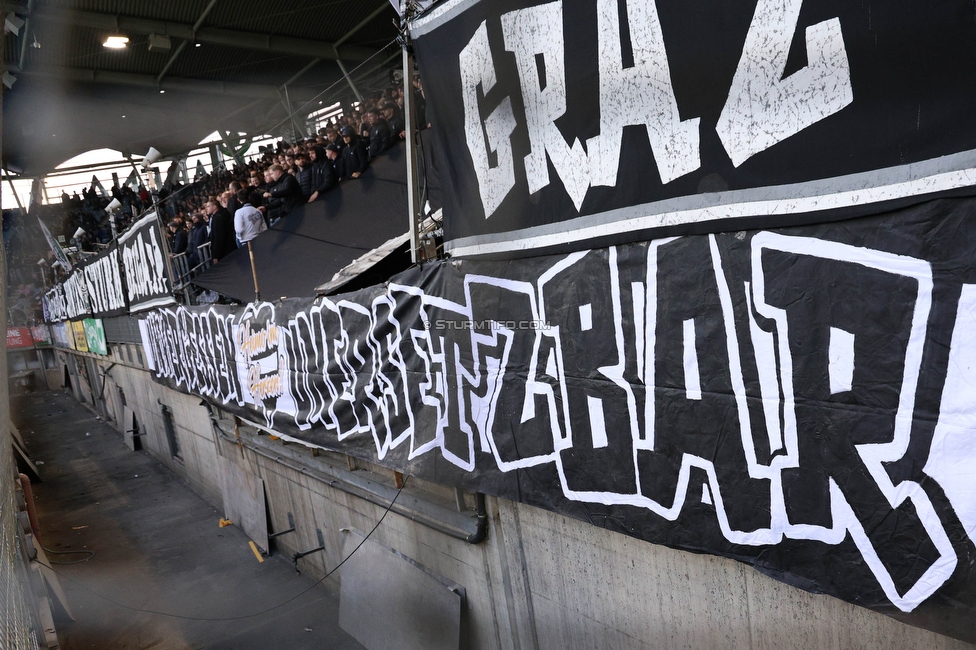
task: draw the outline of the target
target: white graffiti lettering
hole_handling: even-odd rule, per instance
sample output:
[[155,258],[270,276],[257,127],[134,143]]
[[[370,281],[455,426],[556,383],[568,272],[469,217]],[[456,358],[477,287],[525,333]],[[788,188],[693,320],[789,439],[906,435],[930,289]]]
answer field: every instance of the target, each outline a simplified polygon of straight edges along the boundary
[[[551,466],[562,497],[575,502],[639,508],[672,523],[698,498],[713,510],[717,527],[727,542],[756,548],[798,539],[833,546],[851,539],[884,594],[899,610],[912,611],[951,577],[958,559],[939,515],[918,477],[894,479],[889,467],[905,458],[910,445],[933,290],[932,270],[926,261],[840,243],[761,232],[744,245],[749,261],[730,272],[717,236],[662,239],[643,245],[578,252],[556,259],[531,282],[474,274],[458,275],[456,300],[398,283],[346,297],[291,305],[253,304],[242,310],[169,308],[146,314],[141,330],[157,377],[178,387],[263,417],[269,427],[293,426],[338,449],[367,447],[380,461],[399,449],[394,465],[435,453],[460,471],[512,471]],[[932,454],[924,471],[941,482],[971,535],[973,474],[945,455]],[[946,395],[937,438],[950,446],[973,430],[971,408],[960,396]],[[901,534],[924,543],[911,573],[896,571],[887,544]],[[953,351],[948,381],[955,387],[972,379]],[[957,333],[973,319],[960,317],[952,345],[972,349],[972,336]],[[976,302],[969,288],[962,295],[967,306]],[[510,327],[535,322],[546,327]]]
[[[514,53],[521,97],[484,100],[495,85],[498,72],[491,52],[488,23],[484,21],[458,56],[465,117],[465,138],[477,177],[486,219],[492,215],[516,184],[510,137],[520,123],[527,131],[531,150],[523,159],[529,195],[549,186],[549,161],[578,212],[590,186],[616,186],[624,126],[645,126],[661,183],[666,184],[700,168],[700,118],[681,119],[656,2],[625,1],[626,11],[621,13],[619,0],[599,0],[597,8],[600,132],[586,141],[564,135],[556,121],[567,112],[566,50],[575,45],[564,41],[563,2],[558,1],[509,12],[499,16],[505,49]],[[798,27],[802,0],[759,0],[715,131],[735,166],[842,110],[853,102],[850,68],[840,23],[836,17],[806,28],[807,66],[784,78],[790,47]],[[626,28],[630,35],[632,64],[625,66],[622,35]],[[483,121],[482,104],[496,107]],[[513,113],[513,104],[525,107],[521,115]]]

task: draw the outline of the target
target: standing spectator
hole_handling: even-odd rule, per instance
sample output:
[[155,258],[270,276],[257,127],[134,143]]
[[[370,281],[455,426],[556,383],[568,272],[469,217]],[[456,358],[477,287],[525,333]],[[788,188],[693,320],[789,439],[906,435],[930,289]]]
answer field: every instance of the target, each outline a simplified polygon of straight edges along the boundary
[[265,222],[262,213],[252,204],[260,200],[260,195],[256,192],[251,192],[244,200],[243,206],[236,211],[234,218],[234,226],[237,238],[243,245],[252,240],[261,232],[267,230],[267,226]]
[[368,157],[369,161],[374,160],[382,152],[389,147],[391,134],[389,125],[376,108],[372,108],[366,112],[366,121],[369,126],[368,139]]
[[188,238],[186,230],[183,228],[181,223],[174,219],[169,222],[168,226],[170,231],[171,241],[171,257],[186,252],[188,245]]
[[345,176],[344,169],[344,164],[341,155],[343,149],[334,144],[330,144],[325,147],[326,157],[333,168],[336,181],[337,181]]
[[313,177],[314,173],[312,167],[309,162],[307,154],[301,151],[295,158],[297,167],[295,175],[301,189],[303,196],[306,200],[310,197],[315,190]]
[[[319,145],[314,145],[311,149],[309,154],[313,163],[311,168],[312,172],[312,191],[308,200],[311,203],[321,198],[323,194],[334,187],[337,181],[336,171],[332,162],[326,152],[325,148]],[[331,148],[335,145],[329,145]]]
[[339,131],[334,127],[329,127],[326,131],[327,144],[334,144],[340,152],[346,146]]
[[401,111],[395,102],[389,101],[382,105],[382,115],[389,125],[390,135],[390,145],[405,138],[405,123]]
[[264,194],[265,204],[268,209],[268,214],[272,221],[286,215],[296,206],[305,201],[301,188],[294,176],[285,173],[281,165],[276,164],[271,166],[269,170],[273,183]]
[[235,214],[237,209],[239,209],[242,205],[238,198],[239,192],[243,189],[240,183],[236,181],[232,181],[229,185],[227,195],[228,193],[228,198],[226,207],[231,215]]
[[192,225],[189,235],[189,249],[188,260],[191,268],[195,267],[201,263],[199,252],[199,246],[205,244],[209,239],[209,235],[207,225],[202,216],[199,212],[194,212],[191,217]]
[[342,152],[342,168],[343,174],[342,178],[359,178],[369,165],[369,160],[366,144],[361,140],[352,127],[347,126],[342,129],[342,133],[343,139],[346,145]]
[[207,213],[210,217],[211,234],[211,256],[214,264],[237,248],[236,243],[233,220],[226,208],[220,207],[215,199],[207,200],[206,209]]

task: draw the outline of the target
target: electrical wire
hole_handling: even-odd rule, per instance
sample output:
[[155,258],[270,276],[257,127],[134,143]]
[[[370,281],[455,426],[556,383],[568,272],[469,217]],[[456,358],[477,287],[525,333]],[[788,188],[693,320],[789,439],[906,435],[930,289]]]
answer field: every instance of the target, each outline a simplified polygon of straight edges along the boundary
[[300,106],[297,110],[291,111],[287,117],[273,126],[265,130],[268,132],[273,132],[279,127],[290,121],[296,115],[300,114],[306,108],[312,105],[315,101],[334,88],[344,83],[347,76],[351,78],[353,74],[383,52],[389,47],[398,42],[399,36],[386,44],[369,57],[360,63],[360,64],[341,77]]
[[[278,609],[294,601],[309,592],[323,582],[340,568],[359,550],[378,528],[392,509],[410,477],[405,476],[401,486],[380,518],[359,544],[341,561],[321,578],[304,590],[284,601],[272,607],[250,614],[226,617],[210,617],[188,616],[156,610],[135,607],[121,603],[93,590],[42,562],[38,562],[69,582],[105,601],[127,610],[183,620],[215,622],[244,620],[258,617]],[[60,564],[52,561],[51,564]]]
[[79,560],[60,562],[50,561],[50,564],[61,565],[68,565],[79,564],[90,560],[97,554],[93,551],[89,550],[59,551],[42,547],[45,552],[49,554],[65,555],[80,554],[88,554],[88,557]]

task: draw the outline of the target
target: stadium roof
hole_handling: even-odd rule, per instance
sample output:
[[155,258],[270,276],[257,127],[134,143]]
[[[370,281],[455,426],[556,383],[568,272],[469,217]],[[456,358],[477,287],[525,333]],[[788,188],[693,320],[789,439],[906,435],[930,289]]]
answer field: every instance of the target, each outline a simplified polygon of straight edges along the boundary
[[[14,12],[23,21],[18,34],[8,33],[5,40],[5,70],[17,79],[3,97],[3,165],[15,173],[40,177],[70,157],[92,149],[112,148],[140,159],[151,145],[166,155],[187,151],[215,130],[252,134],[292,134],[288,101],[300,124],[305,114],[341,99],[355,99],[354,91],[343,78],[344,66],[361,94],[389,85],[388,70],[397,63],[398,16],[389,0],[24,0],[19,4],[2,2],[4,16]],[[110,34],[129,38],[127,48],[114,50],[102,46]]]

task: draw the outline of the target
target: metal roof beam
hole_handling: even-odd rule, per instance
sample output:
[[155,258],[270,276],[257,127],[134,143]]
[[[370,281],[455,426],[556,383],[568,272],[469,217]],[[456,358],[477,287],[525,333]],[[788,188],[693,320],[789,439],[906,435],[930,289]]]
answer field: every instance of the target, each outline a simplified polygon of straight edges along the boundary
[[[22,74],[30,76],[40,76],[53,77],[65,80],[93,84],[111,84],[167,91],[199,93],[213,95],[226,95],[242,97],[278,100],[278,90],[276,86],[188,78],[170,77],[158,83],[156,76],[139,74],[87,69],[61,67],[44,69],[36,68]],[[310,100],[314,95],[313,91],[298,89],[295,93],[304,100]]]
[[377,52],[375,48],[352,46],[337,47],[332,43],[322,41],[241,31],[212,27],[202,27],[194,33],[193,25],[118,15],[81,11],[66,11],[38,10],[33,13],[37,19],[46,22],[55,22],[86,27],[121,34],[157,34],[199,43],[304,57],[334,60],[339,57],[352,61],[364,61]]
[[[179,45],[176,50],[171,56],[158,76],[156,81],[161,82],[170,68],[186,47],[189,41],[184,40]],[[194,34],[199,30],[203,22],[216,4],[218,0],[211,0],[196,22],[192,27]]]

